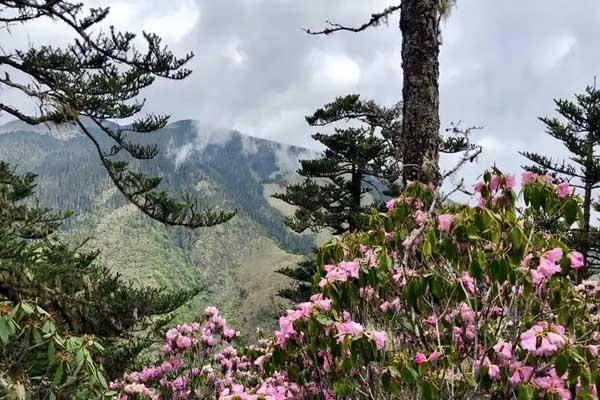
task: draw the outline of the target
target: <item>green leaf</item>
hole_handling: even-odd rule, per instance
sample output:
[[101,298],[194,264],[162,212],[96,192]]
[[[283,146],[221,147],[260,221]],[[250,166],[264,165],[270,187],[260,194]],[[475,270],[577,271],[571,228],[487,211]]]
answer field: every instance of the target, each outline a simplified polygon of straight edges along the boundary
[[520,228],[519,228],[515,226],[511,230],[509,234],[509,237],[511,241],[513,248],[518,250],[522,247],[524,239],[524,236]]
[[7,317],[0,317],[0,339],[5,346],[8,342],[10,331],[9,333],[9,328],[8,324],[6,320]]
[[534,397],[534,390],[531,386],[527,385],[520,385],[517,390],[518,400],[532,400]]
[[419,375],[418,374],[416,370],[409,366],[406,366],[403,370],[403,377],[405,381],[407,384],[411,384],[417,380]]
[[436,399],[435,390],[435,389],[432,383],[428,381],[425,381],[421,386],[421,398],[424,400],[432,400]]
[[556,371],[558,375],[558,376],[562,376],[568,369],[569,365],[569,361],[567,356],[565,354],[561,354],[556,358],[555,365]]
[[318,313],[320,314],[316,314],[315,318],[321,325],[330,326],[328,325],[333,325],[335,322],[331,319],[325,315]]
[[579,211],[580,213],[580,209],[575,199],[569,198],[565,203],[563,207],[563,213],[566,223],[569,225],[573,224],[577,219]]
[[55,385],[59,385],[62,379],[64,370],[63,369],[63,365],[61,362],[58,367],[54,375],[53,382]]
[[334,385],[334,393],[336,396],[343,397],[347,397],[351,396],[354,392],[354,390],[351,383],[347,380],[343,380],[336,382]]

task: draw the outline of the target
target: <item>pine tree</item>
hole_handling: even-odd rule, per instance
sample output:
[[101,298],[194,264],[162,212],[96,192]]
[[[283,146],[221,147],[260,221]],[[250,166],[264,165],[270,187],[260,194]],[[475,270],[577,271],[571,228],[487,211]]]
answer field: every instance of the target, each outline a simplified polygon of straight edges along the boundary
[[389,134],[396,129],[401,122],[398,108],[385,108],[377,106],[373,101],[361,101],[359,95],[351,95],[344,97],[338,97],[335,101],[316,111],[313,115],[306,118],[310,126],[325,126],[344,120],[359,124],[345,128],[335,128],[335,133],[329,135],[320,133],[311,136],[326,147],[321,158],[302,160],[298,174],[306,179],[300,183],[287,186],[285,193],[273,195],[289,204],[298,207],[293,216],[286,218],[286,224],[299,233],[309,229],[316,231],[327,228],[337,235],[357,230],[364,225],[371,207],[364,199],[366,193],[373,193],[375,198],[380,198],[389,190],[393,190],[399,177],[399,168],[394,157],[396,149],[392,142]]
[[[0,162],[0,303],[5,302],[15,305],[22,301],[35,302],[50,314],[61,331],[70,335],[94,335],[107,349],[104,361],[105,368],[114,376],[119,375],[137,353],[149,345],[153,339],[152,334],[171,319],[169,314],[198,293],[198,289],[168,293],[156,288],[142,288],[113,274],[96,260],[98,252],[82,252],[79,247],[60,240],[54,234],[69,213],[57,212],[31,205],[35,187],[35,174],[17,175],[7,163]],[[27,372],[27,365],[22,365],[22,370]]]
[[535,165],[523,166],[526,170],[543,174],[548,173],[560,181],[568,181],[570,185],[581,190],[583,194],[583,222],[575,228],[558,226],[552,218],[544,222],[547,229],[568,231],[570,244],[584,254],[587,270],[597,270],[600,262],[600,231],[590,223],[592,218],[591,211],[595,207],[600,211],[600,204],[594,200],[594,191],[600,188],[600,156],[597,151],[600,140],[600,90],[594,85],[586,88],[585,93],[576,95],[574,101],[563,99],[555,100],[556,110],[562,119],[546,117],[540,118],[546,127],[546,132],[551,136],[561,142],[570,154],[569,160],[556,160],[549,156],[531,152],[520,152],[523,156],[532,161]]
[[[158,188],[162,179],[131,170],[129,160],[150,160],[159,152],[157,146],[136,143],[135,136],[147,134],[167,126],[168,115],[150,115],[139,117],[145,102],[139,98],[140,92],[153,84],[157,78],[181,81],[192,73],[186,66],[193,56],[192,52],[181,59],[172,54],[157,35],[149,33],[142,34],[147,49],[142,53],[135,34],[128,32],[119,32],[112,26],[108,32],[100,30],[100,25],[109,14],[109,7],[97,7],[85,11],[83,3],[66,0],[0,0],[0,21],[13,29],[32,27],[48,19],[62,26],[76,36],[75,42],[63,48],[46,45],[10,51],[5,45],[0,56],[0,65],[6,72],[0,79],[0,90],[10,90],[38,103],[40,113],[32,114],[0,100],[0,110],[29,124],[75,124],[96,149],[101,162],[119,191],[145,214],[166,224],[193,227],[210,226],[222,223],[232,217],[232,213],[205,208],[189,195],[177,200]],[[123,126],[108,122],[135,118],[133,122]],[[102,139],[108,139],[112,144],[104,147]]]

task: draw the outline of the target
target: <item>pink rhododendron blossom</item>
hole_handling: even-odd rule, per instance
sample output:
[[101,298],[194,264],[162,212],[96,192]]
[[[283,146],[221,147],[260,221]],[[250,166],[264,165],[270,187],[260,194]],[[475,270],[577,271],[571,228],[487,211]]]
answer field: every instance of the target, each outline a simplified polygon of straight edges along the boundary
[[561,248],[553,248],[543,254],[543,257],[554,263],[555,263],[559,262],[563,255],[563,252]]
[[394,211],[396,204],[397,199],[391,199],[386,202],[386,207],[389,212]]
[[508,363],[512,358],[512,344],[506,342],[502,340],[500,340],[497,344],[492,347],[500,359],[503,363]]
[[427,362],[427,358],[425,355],[425,354],[419,352],[419,353],[416,354],[415,359],[415,363],[418,365],[420,365],[426,362]]
[[485,184],[486,183],[479,181],[481,182],[477,182],[474,186],[474,188],[477,193],[481,193],[482,190]]
[[375,293],[375,289],[370,286],[365,286],[367,287],[361,287],[359,290],[359,296],[367,301],[370,301],[373,297]]
[[471,276],[468,271],[464,271],[462,275],[461,281],[463,286],[467,292],[469,294],[474,295],[476,291],[475,286],[474,280]]
[[430,355],[428,359],[430,362],[434,363],[441,357],[441,353],[437,351],[433,351]]
[[505,190],[512,190],[516,185],[516,180],[515,175],[511,174],[507,174],[506,176],[505,174],[505,187],[504,185]]
[[521,176],[522,184],[524,186],[536,180],[537,178],[537,174],[534,173],[529,171],[525,171],[527,172],[523,172]]
[[444,214],[439,216],[438,217],[438,227],[440,231],[447,233],[450,231],[453,220],[453,215],[449,214]]
[[569,196],[571,192],[571,189],[568,182],[562,182],[556,186],[556,192],[559,198],[563,199]]
[[553,354],[565,345],[567,340],[565,336],[565,329],[560,325],[554,324],[550,324],[542,320],[520,335],[520,343],[522,348],[538,356],[548,356]]
[[386,344],[387,338],[387,333],[383,331],[376,331],[372,333],[372,336],[378,350],[380,350],[384,349]]
[[571,268],[575,270],[579,270],[583,269],[585,265],[584,258],[583,254],[577,251],[572,251],[569,256],[570,260],[570,264]]
[[491,192],[493,192],[499,189],[501,177],[498,175],[493,175],[490,180],[489,187]]
[[542,377],[537,377],[533,379],[534,384],[541,390],[541,395],[557,395],[559,399],[564,400],[568,400],[572,399],[570,390],[565,386],[566,382],[566,375],[559,377],[557,374],[555,369],[551,369],[548,374]]
[[426,219],[426,214],[422,210],[418,210],[413,213],[413,217],[414,217],[416,223],[422,226]]

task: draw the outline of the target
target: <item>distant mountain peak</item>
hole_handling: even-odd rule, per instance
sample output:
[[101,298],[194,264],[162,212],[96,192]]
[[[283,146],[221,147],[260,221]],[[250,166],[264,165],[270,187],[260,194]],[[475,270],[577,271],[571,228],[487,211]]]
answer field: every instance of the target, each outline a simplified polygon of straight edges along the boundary
[[79,127],[75,123],[65,124],[58,124],[51,122],[44,123],[36,125],[31,125],[19,120],[14,120],[0,126],[0,134],[4,134],[18,132],[33,132],[42,135],[51,136],[59,140],[65,141],[81,135]]

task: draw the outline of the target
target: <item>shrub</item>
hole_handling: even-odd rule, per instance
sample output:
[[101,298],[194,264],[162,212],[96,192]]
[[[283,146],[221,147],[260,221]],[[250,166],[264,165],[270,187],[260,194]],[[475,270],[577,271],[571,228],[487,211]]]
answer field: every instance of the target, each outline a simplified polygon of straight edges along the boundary
[[476,186],[477,206],[450,204],[434,189],[415,182],[399,198],[389,201],[387,213],[372,213],[369,231],[342,237],[323,246],[318,254],[314,296],[279,319],[279,330],[259,347],[233,348],[224,334],[211,348],[203,342],[204,330],[226,332],[211,316],[181,347],[176,340],[189,334],[173,330],[164,355],[179,367],[142,382],[128,376],[113,385],[123,399],[136,398],[126,385],[138,384],[153,392],[150,398],[170,398],[168,387],[179,378],[185,381],[178,389],[180,398],[203,398],[209,392],[223,399],[310,399],[315,398],[390,399],[394,398],[521,399],[545,398],[576,399],[597,399],[597,386],[600,382],[598,305],[600,286],[596,281],[577,282],[577,272],[583,265],[582,254],[568,250],[561,237],[538,228],[539,215],[557,215],[568,225],[581,218],[579,201],[564,184],[556,186],[549,177],[525,173],[521,195],[514,193],[515,177],[493,169]]
[[102,346],[91,336],[67,336],[61,333],[48,313],[34,303],[22,302],[14,306],[9,303],[0,303],[0,398],[17,399],[87,399],[100,397],[108,390],[104,369],[98,364],[96,359],[103,350]]

